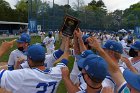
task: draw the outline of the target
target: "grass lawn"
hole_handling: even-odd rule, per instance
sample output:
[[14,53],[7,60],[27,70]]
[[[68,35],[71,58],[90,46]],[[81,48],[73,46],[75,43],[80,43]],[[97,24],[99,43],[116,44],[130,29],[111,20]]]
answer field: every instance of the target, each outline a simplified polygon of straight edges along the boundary
[[[12,47],[14,48],[12,48],[0,58],[0,62],[7,62],[10,54],[12,50],[16,49],[16,42],[15,45]],[[60,84],[60,86],[58,88],[57,93],[67,93],[66,90],[65,86],[64,85],[63,80]],[[33,36],[31,39],[31,44],[38,43],[42,42],[41,41],[41,38],[38,36]],[[68,66],[70,70],[71,71],[73,64],[74,60],[75,59],[71,57],[69,58],[69,62]],[[3,40],[2,38],[0,41],[0,45],[2,41],[6,40],[9,41],[13,39],[5,39]],[[58,49],[60,45],[59,44],[57,41],[55,47],[56,45],[56,49]]]

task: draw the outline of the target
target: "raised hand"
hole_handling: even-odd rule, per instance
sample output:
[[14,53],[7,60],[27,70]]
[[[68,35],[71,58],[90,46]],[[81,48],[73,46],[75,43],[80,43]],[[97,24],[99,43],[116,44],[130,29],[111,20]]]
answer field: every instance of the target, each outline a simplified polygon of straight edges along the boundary
[[79,27],[75,32],[75,34],[78,38],[82,38],[82,33]]
[[0,49],[0,56],[2,56],[7,50],[8,52],[8,49],[12,48],[14,44],[14,42],[17,40],[15,39],[13,40],[8,42],[6,41],[1,44]]
[[95,49],[97,50],[102,47],[100,45],[100,44],[97,39],[98,38],[91,36],[93,37],[88,38],[87,41],[88,41],[90,46]]
[[62,69],[61,67],[62,77],[64,79],[69,78],[69,71],[68,67],[63,67]]

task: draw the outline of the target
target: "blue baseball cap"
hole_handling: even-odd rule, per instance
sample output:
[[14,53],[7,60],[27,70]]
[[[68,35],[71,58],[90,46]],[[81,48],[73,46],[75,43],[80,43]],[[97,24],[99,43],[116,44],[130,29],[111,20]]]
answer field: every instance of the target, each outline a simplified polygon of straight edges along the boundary
[[54,32],[50,31],[49,30],[48,35],[52,35],[53,33]]
[[84,43],[88,43],[87,40],[87,38],[91,37],[90,36],[86,34],[82,36],[82,39]]
[[108,76],[107,64],[103,58],[97,55],[93,54],[92,54],[90,55],[89,55],[85,58],[80,59],[77,63],[79,67],[85,70],[88,75],[92,78],[95,78],[100,80],[104,80],[106,76],[107,74]]
[[112,40],[108,40],[102,48],[108,49],[119,53],[122,54],[123,53],[123,49],[122,44],[117,42],[118,41]]
[[133,48],[135,50],[139,50],[140,52],[140,41],[136,41],[132,46],[131,44],[131,48]]
[[81,58],[85,58],[89,55],[94,54],[93,51],[89,50],[85,50],[87,51],[84,51],[80,54],[82,55],[77,55],[75,56],[77,60],[80,60]]
[[28,48],[27,55],[28,57],[34,61],[38,61],[36,62],[41,61],[45,60],[45,48],[40,45],[32,45]]
[[30,35],[26,34],[27,33],[22,33],[17,41],[19,43],[25,43],[23,42],[27,43],[30,43],[31,39]]
[[140,91],[140,75],[134,73],[128,69],[125,69],[123,73],[123,75],[128,84],[132,87],[139,91]]
[[84,50],[80,56],[83,58],[86,58],[88,55],[93,54],[94,54],[92,50],[86,50],[85,52]]
[[128,36],[127,40],[132,41],[133,41],[133,37],[132,36]]
[[140,35],[137,35],[137,39],[140,39]]

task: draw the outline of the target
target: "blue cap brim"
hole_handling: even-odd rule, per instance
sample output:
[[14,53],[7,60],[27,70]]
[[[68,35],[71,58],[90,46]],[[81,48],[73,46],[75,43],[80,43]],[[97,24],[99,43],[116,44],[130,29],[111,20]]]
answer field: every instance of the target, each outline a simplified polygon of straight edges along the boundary
[[77,65],[81,68],[85,68],[83,66],[86,59],[87,58],[84,58],[80,59],[77,63]]
[[133,48],[135,50],[139,50],[139,49],[132,45],[131,48]]
[[102,48],[105,49],[107,48],[103,45]]
[[127,69],[125,71],[124,69],[123,75],[128,84],[129,84],[134,88],[139,91],[140,91],[140,75],[138,75],[134,73]]
[[24,43],[24,41],[19,40],[15,41],[19,43]]
[[[77,57],[79,60],[77,63],[77,64],[80,68],[84,68],[84,64],[85,60],[89,59],[87,58],[93,58],[98,56],[94,54],[91,54],[89,55],[85,58],[80,57],[82,56],[77,56]],[[79,57],[80,58],[78,58],[78,57]]]

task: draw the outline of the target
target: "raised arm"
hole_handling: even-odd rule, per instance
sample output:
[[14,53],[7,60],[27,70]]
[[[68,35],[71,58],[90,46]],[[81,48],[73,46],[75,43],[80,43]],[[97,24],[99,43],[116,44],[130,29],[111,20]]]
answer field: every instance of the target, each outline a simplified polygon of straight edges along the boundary
[[66,37],[64,36],[62,36],[62,41],[60,47],[60,48],[63,52],[65,49]]
[[74,33],[74,51],[75,55],[81,54],[80,53],[80,47],[78,41],[78,37],[76,35],[76,30]]
[[[66,88],[68,92],[69,93],[75,93],[79,90],[78,87],[73,84],[71,80],[69,75],[69,71],[68,67],[65,67],[61,69],[62,73],[62,78],[66,87]],[[64,54],[61,59],[68,59],[69,53],[67,50],[69,49],[68,46],[69,42],[68,44],[69,41],[68,40],[66,45],[65,43],[65,50]]]
[[62,42],[61,47],[60,49],[65,52],[63,54],[58,60],[57,59],[54,63],[54,65],[55,65],[61,61],[61,60],[66,58],[69,59],[67,58],[69,55],[69,49],[70,39],[68,37],[64,37],[66,38],[63,38]]
[[87,50],[86,46],[85,46],[83,41],[82,38],[82,33],[80,29],[78,28],[75,33],[78,38],[79,48],[80,46],[80,51],[81,53],[86,50]]
[[70,78],[69,71],[68,67],[65,67],[61,69],[62,73],[62,78],[63,80],[68,93],[75,93],[79,91],[79,88],[75,85],[73,83]]
[[121,57],[121,61],[123,61],[129,69],[133,72],[137,74],[139,72],[134,68],[136,67],[133,67],[131,63],[128,59],[129,58],[123,57]]

